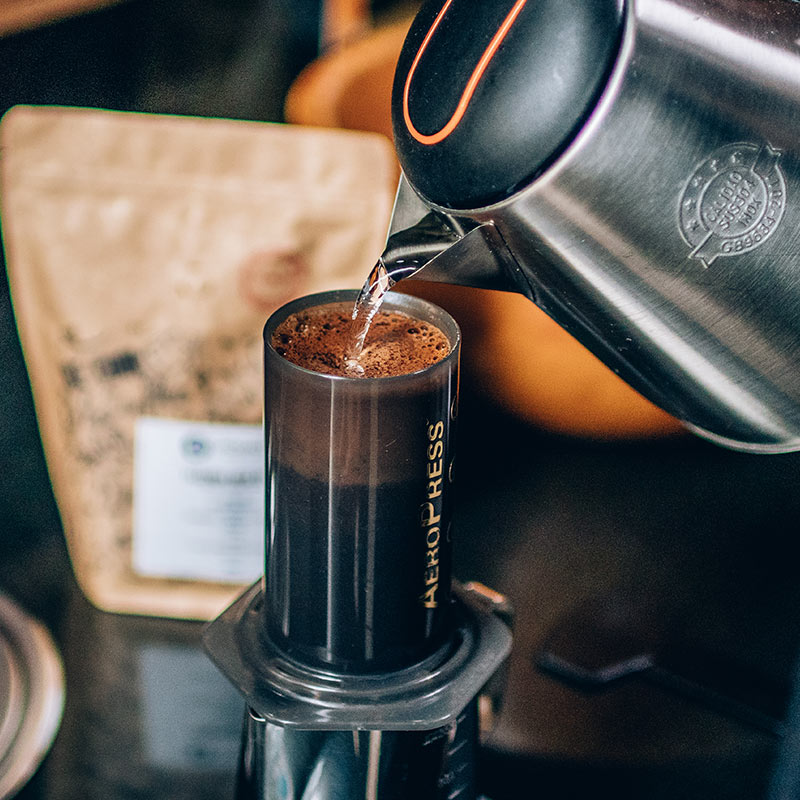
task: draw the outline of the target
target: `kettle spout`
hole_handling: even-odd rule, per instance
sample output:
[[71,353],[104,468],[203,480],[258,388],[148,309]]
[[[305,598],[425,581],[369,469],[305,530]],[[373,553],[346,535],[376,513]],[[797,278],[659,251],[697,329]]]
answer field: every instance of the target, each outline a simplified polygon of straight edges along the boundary
[[467,217],[458,217],[431,209],[418,197],[403,175],[399,184],[385,248],[380,259],[392,281],[411,278],[480,288],[531,293],[516,261],[492,222],[479,223]]

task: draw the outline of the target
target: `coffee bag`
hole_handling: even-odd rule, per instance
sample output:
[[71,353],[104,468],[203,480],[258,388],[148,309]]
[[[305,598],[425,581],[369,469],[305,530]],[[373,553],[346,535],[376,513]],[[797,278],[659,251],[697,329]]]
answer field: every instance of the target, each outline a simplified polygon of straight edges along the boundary
[[92,603],[109,610],[193,618],[214,617],[241,589],[240,582],[144,574],[133,567],[134,437],[138,422],[144,419],[260,424],[262,409],[261,329],[268,313],[293,297],[326,289],[360,285],[381,248],[389,215],[396,169],[389,141],[378,135],[262,123],[171,117],[52,107],[14,107],[0,125],[1,168],[0,207],[12,300],[32,386],[45,454],[77,579]]

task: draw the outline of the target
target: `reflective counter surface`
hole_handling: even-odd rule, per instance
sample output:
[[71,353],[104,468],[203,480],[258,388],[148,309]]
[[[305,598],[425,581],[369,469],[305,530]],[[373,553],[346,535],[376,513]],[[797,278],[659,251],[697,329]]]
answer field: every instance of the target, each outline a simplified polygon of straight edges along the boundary
[[[467,396],[461,406],[455,551],[458,578],[479,581],[508,595],[515,609],[515,642],[508,670],[504,705],[481,756],[482,790],[493,799],[526,797],[771,798],[789,796],[770,791],[780,780],[793,785],[798,733],[788,717],[797,644],[800,590],[794,542],[800,516],[800,456],[752,456],[730,453],[688,436],[667,441],[620,444],[587,443],[543,435]],[[0,588],[48,626],[63,654],[68,692],[62,724],[49,755],[21,795],[21,799],[231,798],[243,704],[199,649],[200,624],[108,614],[92,608],[75,584],[51,499],[30,495],[31,517],[45,527],[22,538],[7,530],[0,561]],[[556,664],[636,664],[640,671],[598,687],[542,669],[543,652]],[[9,494],[18,485],[5,481],[4,508],[29,501]],[[654,667],[640,658],[655,653]]]

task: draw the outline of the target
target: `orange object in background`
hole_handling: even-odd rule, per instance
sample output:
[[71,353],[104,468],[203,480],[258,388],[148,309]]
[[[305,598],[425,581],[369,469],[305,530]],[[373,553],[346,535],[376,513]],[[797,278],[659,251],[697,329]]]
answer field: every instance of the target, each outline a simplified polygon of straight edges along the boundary
[[684,430],[680,423],[640,395],[523,295],[424,282],[407,282],[401,288],[441,305],[457,319],[464,332],[462,355],[464,379],[505,410],[545,430],[568,435],[599,439],[631,439],[675,434]]
[[[605,439],[656,437],[683,431],[681,424],[641,396],[522,295],[421,282],[406,282],[401,290],[428,298],[448,310],[464,329],[463,364],[465,377],[504,409],[544,429],[569,435]],[[291,123],[379,132],[392,138],[390,101],[395,65],[411,20],[407,18],[373,29],[358,38],[335,47],[307,67],[297,78],[287,97],[286,118]]]
[[369,0],[325,0],[322,5],[321,33],[320,38],[323,50],[346,43],[367,32],[370,25],[370,5]]
[[390,102],[395,65],[410,22],[406,20],[376,28],[365,35],[331,50],[307,66],[296,79],[287,96],[285,111],[287,121],[291,123],[377,132],[392,138]]

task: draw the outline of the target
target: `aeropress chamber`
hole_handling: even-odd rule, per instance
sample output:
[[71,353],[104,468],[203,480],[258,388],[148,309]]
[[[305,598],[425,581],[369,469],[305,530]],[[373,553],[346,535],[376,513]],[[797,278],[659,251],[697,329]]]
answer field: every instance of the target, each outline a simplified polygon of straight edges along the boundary
[[478,697],[507,656],[511,645],[510,631],[475,593],[451,585],[452,485],[460,336],[456,322],[439,307],[413,296],[390,293],[382,308],[428,323],[443,332],[449,344],[449,354],[431,366],[386,377],[354,377],[324,374],[286,360],[272,341],[275,329],[289,317],[303,325],[303,315],[332,302],[352,308],[358,292],[338,291],[303,297],[273,313],[264,328],[266,547],[265,575],[205,629],[204,643],[211,658],[247,700],[236,794],[237,800],[439,800],[476,798],[476,755],[479,742]]

